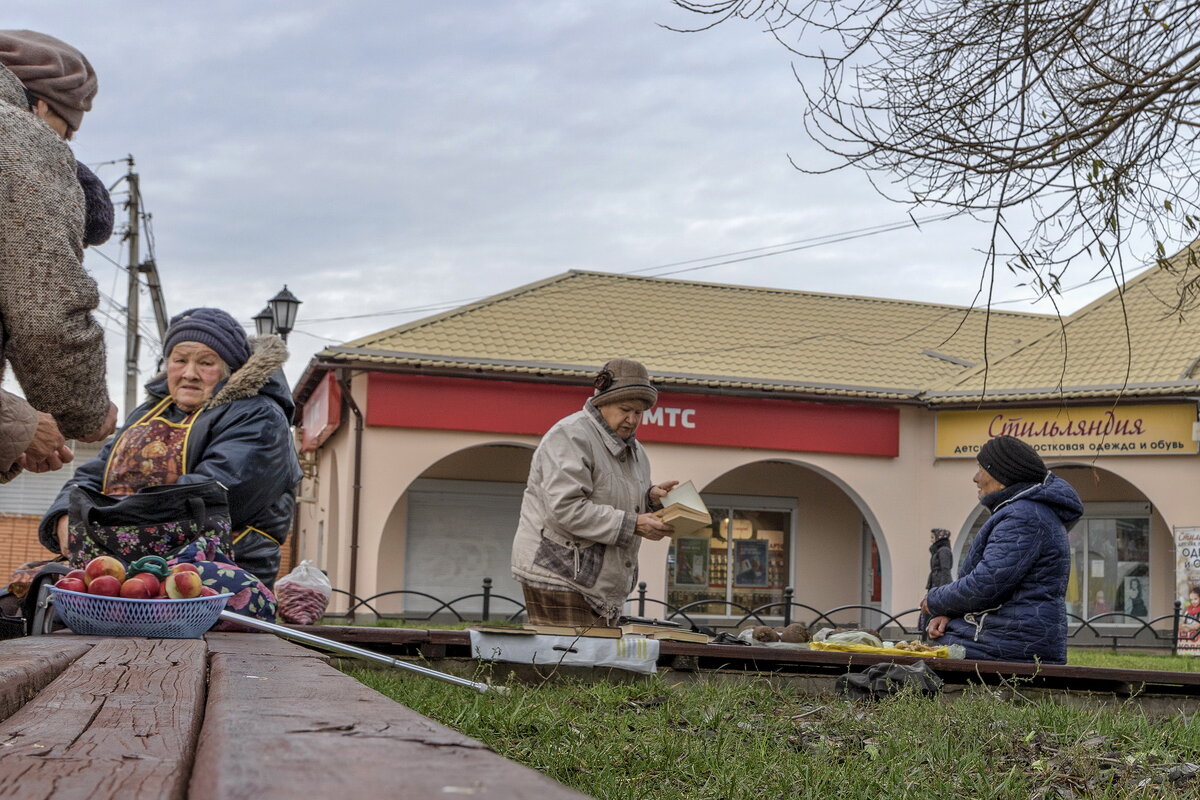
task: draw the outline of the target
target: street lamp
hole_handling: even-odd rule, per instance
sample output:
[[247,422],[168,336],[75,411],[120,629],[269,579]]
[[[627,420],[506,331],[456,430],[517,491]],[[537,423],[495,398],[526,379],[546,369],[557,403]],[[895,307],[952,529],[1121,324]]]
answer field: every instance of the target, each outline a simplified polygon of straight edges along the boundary
[[278,334],[286,342],[287,335],[293,330],[299,306],[302,302],[291,293],[285,285],[281,291],[268,302],[268,307],[255,318],[255,325],[261,333],[265,324],[265,315],[270,315],[272,331]]
[[274,318],[271,309],[268,305],[253,318],[257,335],[263,337],[272,333],[274,325]]

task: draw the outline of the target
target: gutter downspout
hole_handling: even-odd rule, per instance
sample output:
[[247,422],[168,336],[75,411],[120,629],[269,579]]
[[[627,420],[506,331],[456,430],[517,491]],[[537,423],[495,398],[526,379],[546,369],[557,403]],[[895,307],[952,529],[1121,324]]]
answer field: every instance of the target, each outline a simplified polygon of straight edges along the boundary
[[355,417],[353,478],[351,508],[350,566],[349,579],[350,606],[349,621],[353,624],[355,616],[354,609],[357,599],[357,575],[359,540],[359,521],[361,486],[361,465],[362,443],[364,427],[363,415],[353,398],[347,370],[338,370],[338,382],[342,389],[343,398]]

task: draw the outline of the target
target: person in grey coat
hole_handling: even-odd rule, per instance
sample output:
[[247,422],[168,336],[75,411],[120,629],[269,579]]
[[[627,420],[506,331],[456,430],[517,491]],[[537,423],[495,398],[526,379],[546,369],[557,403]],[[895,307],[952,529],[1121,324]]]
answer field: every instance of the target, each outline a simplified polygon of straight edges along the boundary
[[65,142],[77,130],[96,93],[96,74],[80,51],[51,36],[28,30],[0,30],[0,196],[5,197],[0,215],[0,373],[8,361],[26,397],[0,395],[0,461],[0,479],[11,478],[22,464],[39,472],[70,459],[63,437],[98,442],[115,430],[116,410],[107,393],[103,331],[91,315],[99,300],[96,284],[82,267],[86,215],[84,195],[75,158]]
[[595,393],[580,410],[556,423],[543,437],[533,456],[512,551],[512,575],[522,585],[530,623],[575,626],[614,625],[636,580],[640,540],[659,540],[672,529],[652,513],[678,481],[651,484],[649,461],[635,434],[643,413],[658,399],[645,367],[637,361],[621,358],[608,361],[594,381]]

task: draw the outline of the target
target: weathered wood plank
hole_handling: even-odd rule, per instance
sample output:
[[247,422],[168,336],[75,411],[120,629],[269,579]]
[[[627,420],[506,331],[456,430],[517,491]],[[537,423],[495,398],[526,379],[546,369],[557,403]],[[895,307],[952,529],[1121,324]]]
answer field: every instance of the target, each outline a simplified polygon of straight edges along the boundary
[[179,800],[183,798],[202,715],[205,692],[206,644],[201,640],[103,639],[0,726],[0,797],[57,800],[116,798],[123,800]]
[[68,635],[25,637],[0,642],[0,721],[7,718],[30,700],[74,661],[87,652],[97,640],[92,637]]
[[505,759],[478,742],[453,731],[368,688],[316,658],[264,658],[216,652],[210,659],[209,698],[188,794],[189,800],[232,800],[260,796],[342,798],[350,791],[361,797],[443,798],[456,795],[511,800],[563,800],[586,797],[532,770]]
[[308,657],[322,659],[327,659],[327,653],[300,646],[268,633],[224,632],[206,633],[205,638],[208,645],[210,657],[219,654],[247,657],[276,658]]

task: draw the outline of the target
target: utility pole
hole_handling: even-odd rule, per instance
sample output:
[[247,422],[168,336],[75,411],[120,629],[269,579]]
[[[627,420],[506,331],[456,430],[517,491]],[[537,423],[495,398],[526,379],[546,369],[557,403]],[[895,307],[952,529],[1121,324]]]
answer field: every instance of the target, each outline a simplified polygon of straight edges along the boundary
[[122,413],[127,414],[137,406],[138,388],[138,365],[140,344],[139,323],[139,237],[140,200],[138,175],[133,172],[134,160],[131,154],[127,158],[129,169],[126,179],[128,184],[129,198],[127,202],[128,216],[128,227],[126,235],[128,242],[128,280],[126,344],[126,377],[124,406]]

